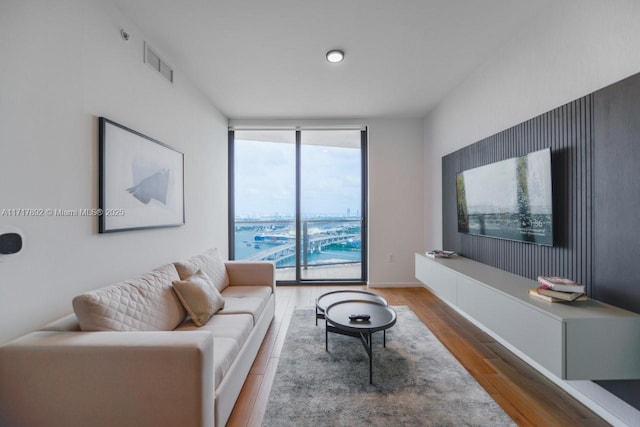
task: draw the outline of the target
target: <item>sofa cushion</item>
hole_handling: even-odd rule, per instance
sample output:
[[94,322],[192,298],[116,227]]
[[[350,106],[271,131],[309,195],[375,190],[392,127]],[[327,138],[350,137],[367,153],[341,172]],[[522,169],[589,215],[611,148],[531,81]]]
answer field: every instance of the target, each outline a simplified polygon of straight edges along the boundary
[[198,327],[193,323],[192,319],[188,319],[175,330],[178,331],[206,331],[210,332],[214,340],[214,363],[215,387],[217,388],[220,383],[229,370],[230,367],[253,330],[253,317],[248,314],[243,314],[227,315],[223,316],[216,314],[202,327]]
[[239,314],[243,313],[252,315],[254,324],[258,320],[264,309],[272,293],[270,286],[229,286],[221,293],[225,299],[225,307],[217,313],[221,315]]
[[225,265],[216,248],[212,248],[204,253],[179,262],[174,263],[176,269],[181,280],[185,279],[194,274],[199,270],[205,272],[211,279],[216,288],[221,291],[229,285],[229,280]]
[[172,330],[184,320],[186,312],[172,288],[172,281],[179,279],[176,269],[172,264],[168,264],[141,276],[77,296],[72,300],[73,308],[83,331],[123,331]]
[[236,340],[242,347],[249,336],[253,329],[253,319],[251,315],[247,314],[237,314],[235,315],[214,315],[203,327],[198,327],[193,323],[192,319],[188,319],[175,330],[178,331],[208,331],[216,338],[231,338]]
[[259,286],[255,285],[251,286],[238,286],[232,285],[224,289],[224,294],[228,297],[235,297],[239,298],[248,297],[257,297],[261,298],[268,299],[273,292],[272,286]]
[[211,280],[202,270],[198,270],[195,274],[183,280],[177,280],[172,282],[175,291],[182,304],[195,324],[200,327],[204,325],[209,319],[214,314],[223,307],[225,303],[224,299]]

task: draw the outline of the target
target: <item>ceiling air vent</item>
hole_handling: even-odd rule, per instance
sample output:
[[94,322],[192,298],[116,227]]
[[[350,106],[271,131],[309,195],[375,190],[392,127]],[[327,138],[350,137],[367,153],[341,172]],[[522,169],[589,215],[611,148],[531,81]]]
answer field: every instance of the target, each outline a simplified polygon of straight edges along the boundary
[[165,78],[170,82],[173,82],[173,70],[167,63],[163,61],[155,51],[145,41],[144,46],[144,61],[155,70],[157,71]]

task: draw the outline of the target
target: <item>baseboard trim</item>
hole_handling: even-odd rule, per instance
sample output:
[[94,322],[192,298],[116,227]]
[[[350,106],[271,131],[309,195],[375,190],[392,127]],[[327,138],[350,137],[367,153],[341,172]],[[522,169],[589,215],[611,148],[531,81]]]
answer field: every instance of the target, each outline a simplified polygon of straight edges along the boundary
[[423,284],[419,282],[381,282],[373,283],[369,282],[366,287],[373,288],[396,288],[417,287],[423,287]]

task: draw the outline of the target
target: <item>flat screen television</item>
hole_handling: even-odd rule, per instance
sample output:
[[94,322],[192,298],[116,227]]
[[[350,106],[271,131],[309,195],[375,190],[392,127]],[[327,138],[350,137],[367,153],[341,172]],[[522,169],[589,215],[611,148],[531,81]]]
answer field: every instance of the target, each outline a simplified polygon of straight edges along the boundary
[[547,148],[519,157],[505,160],[460,172],[456,176],[458,231],[462,233],[526,242],[542,245],[553,246],[552,176],[551,169],[551,150]]

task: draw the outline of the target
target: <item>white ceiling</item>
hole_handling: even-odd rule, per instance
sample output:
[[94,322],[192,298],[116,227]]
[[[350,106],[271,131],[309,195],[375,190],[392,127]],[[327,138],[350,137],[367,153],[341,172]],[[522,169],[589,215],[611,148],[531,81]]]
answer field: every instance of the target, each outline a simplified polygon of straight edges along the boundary
[[[422,117],[475,69],[490,57],[552,0],[181,0],[114,0],[120,10],[147,34],[154,48],[175,68],[176,78],[186,74],[226,116],[232,119]],[[325,59],[325,53],[332,48],[342,48],[346,54],[343,64],[330,64]]]

